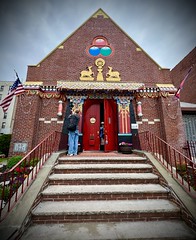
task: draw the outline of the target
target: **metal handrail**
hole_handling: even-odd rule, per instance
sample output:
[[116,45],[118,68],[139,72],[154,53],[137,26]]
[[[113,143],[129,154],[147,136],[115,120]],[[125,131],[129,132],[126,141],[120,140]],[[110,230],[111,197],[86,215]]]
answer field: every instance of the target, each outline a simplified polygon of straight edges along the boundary
[[60,132],[54,131],[48,136],[43,140],[25,156],[13,167],[9,170],[4,172],[5,173],[0,173],[0,185],[1,183],[0,190],[0,220],[2,221],[10,211],[15,205],[28,187],[35,178],[37,174],[43,165],[48,159],[51,155],[51,154],[59,149],[59,145],[61,134]]
[[145,132],[139,133],[139,137],[141,149],[147,151],[151,152],[155,158],[161,162],[171,174],[173,178],[175,178],[183,187],[186,191],[191,192],[195,192],[196,190],[196,163],[179,151],[157,136],[152,133],[152,132],[147,131]]

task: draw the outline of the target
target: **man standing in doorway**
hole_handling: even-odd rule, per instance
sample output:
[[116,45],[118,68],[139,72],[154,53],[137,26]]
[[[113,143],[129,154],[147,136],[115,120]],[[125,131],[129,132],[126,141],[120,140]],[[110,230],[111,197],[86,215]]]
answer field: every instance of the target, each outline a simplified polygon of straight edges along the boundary
[[100,150],[104,150],[104,122],[101,122],[100,131]]
[[67,118],[69,118],[69,122],[75,123],[73,124],[77,127],[73,130],[71,130],[67,129],[69,130],[68,137],[68,146],[69,144],[68,155],[70,156],[77,155],[78,151],[78,147],[79,133],[79,127],[78,125],[80,120],[79,111],[77,108],[74,112],[75,113],[69,114],[71,115]]

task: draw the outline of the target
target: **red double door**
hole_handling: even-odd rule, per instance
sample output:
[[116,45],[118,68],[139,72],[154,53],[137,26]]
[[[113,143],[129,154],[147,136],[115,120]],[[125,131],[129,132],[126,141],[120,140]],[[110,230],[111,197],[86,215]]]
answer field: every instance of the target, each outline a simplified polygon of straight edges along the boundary
[[113,151],[117,150],[117,137],[118,135],[117,130],[118,128],[117,123],[118,125],[117,116],[117,105],[115,101],[111,99],[104,99],[102,100],[86,100],[84,104],[83,119],[84,119],[83,126],[83,150],[86,151],[97,151],[101,149],[100,132],[101,121],[102,122],[104,122],[104,145],[103,150],[106,151]]

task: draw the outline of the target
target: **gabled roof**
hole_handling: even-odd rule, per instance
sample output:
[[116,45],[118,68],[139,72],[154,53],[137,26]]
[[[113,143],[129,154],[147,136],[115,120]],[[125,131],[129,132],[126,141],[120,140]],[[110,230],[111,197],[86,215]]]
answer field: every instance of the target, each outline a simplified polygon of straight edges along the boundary
[[92,15],[81,25],[71,34],[65,39],[53,50],[37,64],[35,65],[28,65],[31,66],[38,66],[49,56],[57,49],[59,48],[63,48],[63,43],[67,41],[71,36],[73,36],[76,31],[84,25],[92,18],[97,18],[99,16],[103,16],[105,18],[109,18],[114,24],[115,25],[132,41],[137,47],[137,51],[141,51],[145,53],[144,54],[156,64],[160,70],[162,69],[166,69],[168,68],[163,68],[153,59],[134,41],[125,31],[121,29],[121,27],[112,20],[104,11],[100,8]]

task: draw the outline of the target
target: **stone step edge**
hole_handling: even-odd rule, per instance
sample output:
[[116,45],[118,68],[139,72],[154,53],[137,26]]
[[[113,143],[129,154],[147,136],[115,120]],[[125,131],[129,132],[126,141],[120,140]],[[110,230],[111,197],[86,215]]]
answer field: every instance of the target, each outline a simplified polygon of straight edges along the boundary
[[59,164],[55,166],[54,169],[152,169],[152,165],[146,164]]
[[104,214],[119,213],[146,213],[146,214],[150,213],[154,213],[163,212],[168,213],[168,212],[172,213],[180,212],[180,208],[171,202],[167,200],[157,200],[151,199],[153,200],[121,200],[115,201],[111,200],[101,201],[58,201],[58,203],[51,201],[47,201],[39,203],[36,208],[32,210],[32,215],[41,215],[39,214],[48,215],[54,214],[57,215],[63,215],[65,214],[70,215],[81,214],[79,215],[88,214],[101,214],[106,213]]
[[140,180],[147,180],[158,179],[160,178],[156,175],[152,173],[104,173],[84,174],[86,173],[80,174],[81,173],[75,174],[71,174],[73,173],[68,174],[58,173],[60,174],[55,173],[49,176],[50,181],[51,180],[124,180],[122,179],[127,180],[129,179],[136,180],[142,179]]
[[138,184],[126,185],[122,185],[117,185],[70,185],[64,186],[66,185],[50,185],[45,189],[42,191],[42,195],[60,195],[87,194],[126,194],[135,193],[142,194],[149,193],[147,194],[160,193],[168,193],[168,190],[162,187],[161,185],[157,184]]
[[96,160],[94,161],[101,160],[99,161],[106,160],[115,160],[115,161],[117,160],[122,161],[120,160],[124,161],[137,160],[147,160],[147,158],[143,157],[83,157],[75,156],[69,157],[69,156],[67,157],[60,157],[57,159],[62,160],[86,160],[84,161],[92,160]]

